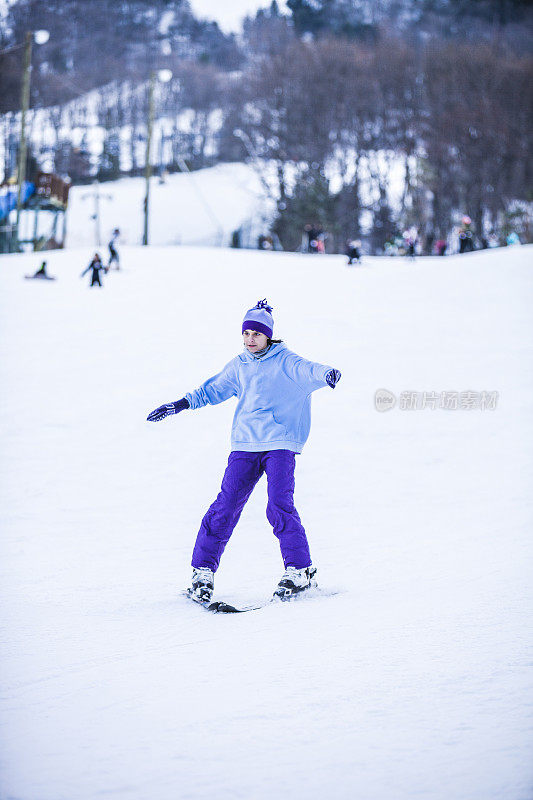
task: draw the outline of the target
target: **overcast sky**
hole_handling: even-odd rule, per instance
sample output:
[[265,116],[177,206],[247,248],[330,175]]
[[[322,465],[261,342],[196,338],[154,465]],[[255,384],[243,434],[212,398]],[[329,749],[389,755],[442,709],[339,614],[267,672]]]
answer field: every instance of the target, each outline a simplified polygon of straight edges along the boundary
[[[226,32],[237,31],[240,29],[242,20],[244,16],[254,14],[260,8],[270,7],[270,0],[189,0],[192,9],[196,16],[213,19],[217,21],[221,29]],[[284,0],[277,0],[281,11],[285,11],[286,8]]]
[[[242,19],[248,14],[254,14],[260,8],[269,7],[271,0],[189,0],[192,9],[196,16],[216,20],[223,31],[230,32],[240,30]],[[0,0],[0,14],[4,13],[10,0]],[[278,4],[281,11],[286,11],[285,0],[278,0]]]

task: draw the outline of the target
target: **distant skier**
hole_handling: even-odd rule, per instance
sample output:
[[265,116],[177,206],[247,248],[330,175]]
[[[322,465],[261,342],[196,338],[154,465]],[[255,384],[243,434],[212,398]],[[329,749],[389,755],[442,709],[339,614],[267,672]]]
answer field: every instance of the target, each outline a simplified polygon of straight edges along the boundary
[[288,350],[282,340],[274,339],[272,309],[264,299],[246,312],[242,326],[244,352],[227,363],[221,372],[210,378],[199,388],[175,402],[160,406],[148,415],[148,421],[158,421],[187,409],[197,409],[208,404],[215,405],[236,395],[237,404],[232,427],[232,445],[220,492],[202,520],[192,557],[192,583],[189,592],[191,598],[205,604],[210,602],[214,588],[214,576],[225,548],[254,487],[264,472],[267,477],[268,499],[266,514],[280,545],[285,571],[273,595],[283,600],[316,585],[316,569],[312,563],[306,534],[293,502],[295,455],[301,452],[310,432],[311,393],[327,385],[333,389],[342,375],[337,369],[307,360]]
[[440,256],[444,256],[446,252],[447,246],[447,241],[441,238],[436,241],[435,246],[438,255]]
[[119,254],[117,248],[117,244],[120,234],[120,230],[117,228],[115,228],[108,244],[109,254],[109,259],[107,267],[108,270],[111,269],[112,264],[116,263],[116,269],[119,270],[120,268],[120,261]]
[[361,264],[361,240],[347,240],[346,247],[346,254],[348,258],[348,265],[352,265],[354,261]]
[[33,277],[36,278],[41,278],[48,279],[49,277],[47,274],[46,270],[47,262],[43,261],[40,268],[36,271]]
[[462,226],[459,231],[459,253],[463,254],[467,252],[472,252],[474,249],[474,245],[473,232],[471,227],[472,221],[469,216],[465,215],[462,219]]
[[55,277],[48,274],[46,270],[47,262],[43,261],[39,269],[32,275],[23,276],[27,279],[38,280],[44,280],[51,281],[55,280]]
[[411,228],[403,233],[403,247],[405,255],[410,259],[414,260],[416,253],[416,249],[418,241],[418,233],[415,228]]
[[82,272],[80,278],[87,274],[91,269],[92,271],[90,287],[97,285],[102,287],[101,279],[100,278],[100,274],[102,271],[107,272],[108,268],[104,267],[99,254],[96,252],[92,260],[85,270]]
[[[309,253],[313,253],[324,252],[323,241],[323,230],[317,223],[311,224],[306,224],[304,229],[307,236],[308,244],[307,249]],[[322,249],[321,246],[321,241],[322,243]]]
[[507,235],[506,240],[506,244],[511,247],[514,246],[521,245],[521,241],[518,235],[515,231],[512,231]]
[[262,234],[258,238],[258,249],[263,250],[273,250],[273,240],[271,236],[266,236]]

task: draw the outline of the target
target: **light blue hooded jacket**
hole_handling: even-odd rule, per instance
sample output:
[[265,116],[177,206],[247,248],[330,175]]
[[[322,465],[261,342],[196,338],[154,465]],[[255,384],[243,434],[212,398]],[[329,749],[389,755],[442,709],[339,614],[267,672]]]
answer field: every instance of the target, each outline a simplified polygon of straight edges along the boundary
[[231,450],[256,452],[283,449],[300,453],[309,435],[311,419],[311,392],[327,385],[326,376],[332,367],[309,361],[290,351],[283,343],[271,345],[270,349],[259,358],[246,351],[229,361],[221,372],[205,381],[198,389],[185,395],[192,410],[209,404],[214,405],[236,396],[237,402],[231,433]]

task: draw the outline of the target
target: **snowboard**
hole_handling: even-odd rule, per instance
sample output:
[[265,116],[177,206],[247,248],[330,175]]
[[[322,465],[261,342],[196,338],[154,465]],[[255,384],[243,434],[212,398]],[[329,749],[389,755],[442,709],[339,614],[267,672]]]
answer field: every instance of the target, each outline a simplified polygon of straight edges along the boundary
[[57,279],[53,276],[40,276],[30,275],[26,275],[23,277],[27,280],[33,280],[40,281],[47,280],[52,281]]
[[190,590],[186,590],[183,594],[193,602],[205,610],[214,613],[244,613],[249,611],[258,610],[263,607],[263,605],[253,606],[245,606],[241,608],[236,607],[223,601],[202,601],[194,596],[194,595]]
[[297,603],[303,600],[310,599],[315,599],[320,596],[325,597],[332,596],[340,593],[338,590],[333,590],[325,591],[316,586],[312,586],[307,589],[289,596],[280,596],[275,594],[266,601],[258,605],[253,605],[240,607],[236,607],[223,601],[201,601],[195,596],[190,589],[185,590],[182,594],[206,611],[213,613],[243,613],[258,610],[266,607],[271,604],[288,603]]

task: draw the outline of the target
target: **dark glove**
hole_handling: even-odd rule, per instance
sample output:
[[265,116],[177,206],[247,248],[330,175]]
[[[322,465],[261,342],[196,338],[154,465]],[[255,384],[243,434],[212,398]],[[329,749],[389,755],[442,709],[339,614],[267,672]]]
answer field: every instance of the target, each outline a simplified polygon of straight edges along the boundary
[[149,414],[147,418],[148,421],[160,421],[170,415],[176,414],[190,407],[188,400],[183,398],[178,401],[160,406]]
[[341,372],[336,369],[332,369],[327,373],[326,377],[326,381],[329,386],[333,389],[340,379],[341,377]]

